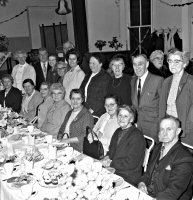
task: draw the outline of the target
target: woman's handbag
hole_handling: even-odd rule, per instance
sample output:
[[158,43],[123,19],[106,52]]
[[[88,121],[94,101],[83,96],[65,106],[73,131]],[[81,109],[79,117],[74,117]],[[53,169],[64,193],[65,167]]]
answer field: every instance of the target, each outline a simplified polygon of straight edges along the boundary
[[[99,160],[103,158],[104,156],[104,151],[102,143],[100,142],[98,137],[97,134],[92,131],[90,127],[87,127],[86,130],[86,136],[84,137],[83,148],[83,153],[91,157]],[[93,141],[91,144],[88,140],[88,135],[91,134],[92,136]]]

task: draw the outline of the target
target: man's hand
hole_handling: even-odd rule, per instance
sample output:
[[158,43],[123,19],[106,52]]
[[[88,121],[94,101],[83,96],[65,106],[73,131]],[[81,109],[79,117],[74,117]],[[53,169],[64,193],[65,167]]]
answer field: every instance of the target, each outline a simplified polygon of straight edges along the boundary
[[93,138],[91,133],[89,133],[87,138],[88,138],[89,143],[92,143],[93,142]]
[[138,189],[147,194],[148,194],[147,188],[144,182],[140,182],[138,185]]

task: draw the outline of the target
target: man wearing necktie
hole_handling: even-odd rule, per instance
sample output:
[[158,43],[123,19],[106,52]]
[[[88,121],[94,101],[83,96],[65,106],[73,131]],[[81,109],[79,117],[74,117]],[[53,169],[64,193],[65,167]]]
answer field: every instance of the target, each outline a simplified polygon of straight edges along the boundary
[[192,189],[193,183],[192,179],[193,173],[193,158],[189,150],[180,142],[179,137],[181,132],[180,123],[179,119],[172,116],[167,116],[161,120],[160,124],[159,139],[159,143],[155,146],[150,160],[148,166],[147,170],[142,177],[139,184],[138,183],[138,188],[147,194],[151,196],[156,200],[188,200],[192,199]]
[[40,62],[36,63],[34,66],[36,73],[36,89],[39,90],[40,88],[41,83],[47,81],[47,75],[49,70],[51,70],[51,67],[48,62],[48,53],[46,49],[44,48],[40,48],[39,51],[39,56]]
[[136,122],[139,129],[146,135],[151,137],[157,141],[158,126],[159,118],[159,103],[161,90],[162,86],[163,78],[152,74],[148,71],[149,62],[145,54],[141,54],[136,56],[133,59],[133,66],[135,74],[135,75],[131,81],[131,87],[132,103],[133,105],[136,109],[138,113],[138,117]]

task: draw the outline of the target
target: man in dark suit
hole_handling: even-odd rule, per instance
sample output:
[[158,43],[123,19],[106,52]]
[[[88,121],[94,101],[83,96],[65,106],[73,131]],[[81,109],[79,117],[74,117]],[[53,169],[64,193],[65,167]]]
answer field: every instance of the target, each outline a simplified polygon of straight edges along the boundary
[[4,88],[4,90],[0,91],[0,105],[4,107],[12,108],[13,111],[19,113],[21,109],[22,98],[22,94],[20,90],[12,86],[14,81],[12,76],[8,74],[6,74],[2,77],[2,81]]
[[137,122],[137,127],[146,135],[151,137],[157,141],[157,137],[159,117],[159,103],[162,85],[163,79],[162,77],[154,75],[149,72],[148,71],[149,61],[148,61],[146,56],[142,54],[140,54],[133,58],[133,66],[135,73],[135,75],[131,81],[131,85],[132,103],[133,105],[136,109],[138,113]]
[[183,146],[179,140],[179,135],[181,131],[179,119],[169,116],[162,119],[160,124],[159,139],[160,143],[156,145],[154,149],[148,166],[147,171],[142,177],[140,183],[138,184],[138,188],[147,194],[151,195],[153,197],[157,200],[192,200],[192,187],[193,183],[192,179],[193,173],[193,158],[189,150],[184,146]]
[[36,89],[39,90],[42,82],[48,81],[47,80],[47,75],[49,71],[50,69],[51,71],[51,67],[48,62],[48,53],[46,49],[44,48],[40,48],[39,51],[39,56],[40,62],[37,62],[34,66],[36,73]]

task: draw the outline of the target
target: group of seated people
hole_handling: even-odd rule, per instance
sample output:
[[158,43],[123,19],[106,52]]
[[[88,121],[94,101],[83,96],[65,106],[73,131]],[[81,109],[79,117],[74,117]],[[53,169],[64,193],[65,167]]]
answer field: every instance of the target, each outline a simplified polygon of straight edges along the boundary
[[[193,106],[192,99],[193,90],[192,88],[193,78],[184,71],[186,64],[183,57],[183,53],[177,50],[169,53],[168,58],[169,69],[163,65],[163,58],[158,55],[165,56],[159,51],[153,52],[150,58],[153,65],[152,72],[148,72],[149,63],[146,56],[142,54],[138,55],[133,58],[133,66],[137,79],[138,86],[132,84],[133,78],[129,75],[123,73],[125,66],[124,58],[119,55],[114,55],[109,64],[110,74],[102,68],[103,61],[99,53],[92,53],[89,60],[90,73],[85,74],[80,65],[80,55],[77,49],[71,48],[66,52],[65,61],[57,61],[54,55],[48,56],[46,49],[42,48],[39,51],[40,62],[33,66],[26,63],[26,55],[22,51],[18,51],[16,56],[19,63],[13,69],[12,75],[6,74],[1,79],[5,90],[0,91],[0,104],[5,107],[10,107],[14,111],[20,113],[28,122],[33,123],[41,130],[52,135],[59,140],[64,140],[69,142],[73,148],[80,152],[83,152],[83,143],[87,127],[89,127],[96,133],[104,148],[104,157],[101,161],[105,167],[114,167],[115,173],[121,176],[127,181],[158,200],[186,200],[191,199],[192,195],[193,176],[193,161],[192,154],[181,144],[180,139],[181,130],[189,137],[193,137],[189,134],[193,129],[192,110]],[[146,141],[143,134],[147,134],[144,130],[148,129],[152,129],[151,124],[158,126],[158,130],[154,132],[158,139],[150,159],[147,172],[143,173],[143,165],[146,147]],[[143,88],[146,89],[150,86],[143,79],[139,89],[139,79],[145,76],[148,80],[148,75],[154,72],[161,73],[152,77],[157,81],[150,83],[151,89],[143,92]],[[144,120],[149,114],[153,116],[150,124],[146,119],[148,126],[144,129]],[[149,106],[142,102],[142,93],[146,93],[145,100]],[[158,107],[162,104],[162,109],[157,112],[154,107]],[[100,118],[94,125],[94,116]],[[92,143],[93,139],[90,134],[87,139]],[[180,108],[183,103],[185,111]],[[153,118],[160,113],[161,117]],[[181,116],[178,112],[182,113],[182,119],[178,120]],[[153,89],[159,85],[159,90]],[[175,102],[180,99],[181,104]]]

